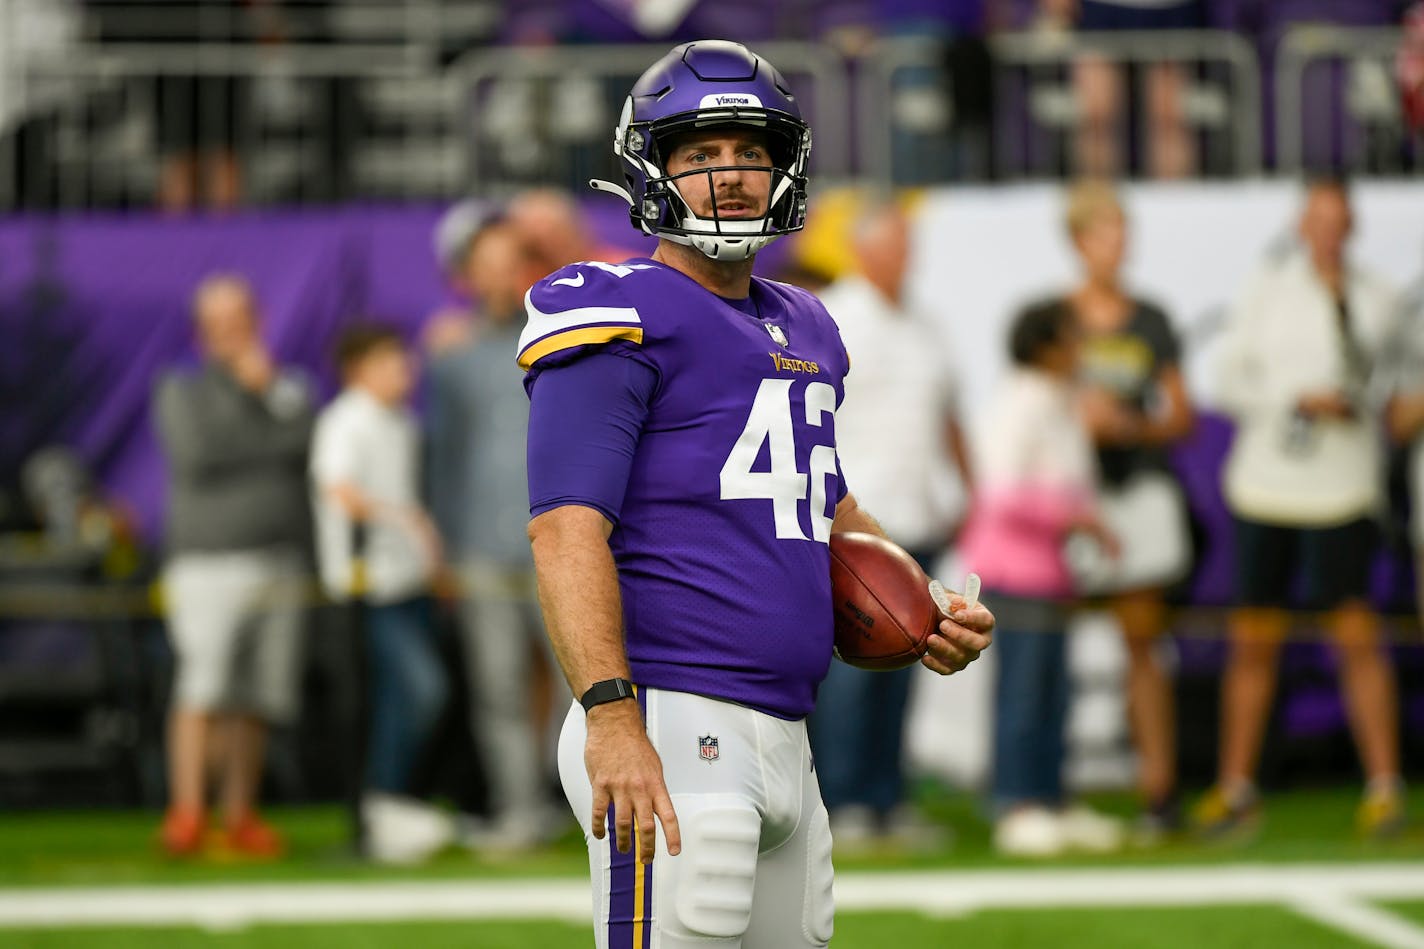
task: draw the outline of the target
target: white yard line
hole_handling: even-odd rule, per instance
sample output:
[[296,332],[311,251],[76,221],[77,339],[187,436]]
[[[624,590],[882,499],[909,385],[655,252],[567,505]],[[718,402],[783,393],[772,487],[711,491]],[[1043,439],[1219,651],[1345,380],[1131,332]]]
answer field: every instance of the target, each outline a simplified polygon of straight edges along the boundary
[[[1271,904],[1294,910],[1318,922],[1389,949],[1424,949],[1424,929],[1365,901],[1424,899],[1424,866],[1415,863],[1246,865],[1183,867],[1010,869],[966,872],[845,873],[835,885],[839,910],[898,910],[948,916],[995,908],[1202,906],[1236,904]],[[572,878],[491,880],[76,887],[0,890],[0,928],[186,925],[225,929],[259,923],[560,918],[572,921],[588,920],[591,903],[586,881]]]
[[1312,901],[1295,904],[1292,908],[1300,914],[1332,928],[1349,933],[1363,940],[1390,949],[1424,949],[1424,930],[1411,921],[1377,906],[1346,899],[1323,897]]

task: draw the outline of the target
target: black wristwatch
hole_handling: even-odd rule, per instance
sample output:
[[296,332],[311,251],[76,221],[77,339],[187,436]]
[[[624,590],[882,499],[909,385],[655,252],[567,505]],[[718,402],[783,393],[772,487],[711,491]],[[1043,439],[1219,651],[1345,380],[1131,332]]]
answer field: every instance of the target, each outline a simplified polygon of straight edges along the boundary
[[622,677],[595,682],[582,696],[579,700],[586,712],[599,705],[628,698],[633,698],[635,694],[632,683]]

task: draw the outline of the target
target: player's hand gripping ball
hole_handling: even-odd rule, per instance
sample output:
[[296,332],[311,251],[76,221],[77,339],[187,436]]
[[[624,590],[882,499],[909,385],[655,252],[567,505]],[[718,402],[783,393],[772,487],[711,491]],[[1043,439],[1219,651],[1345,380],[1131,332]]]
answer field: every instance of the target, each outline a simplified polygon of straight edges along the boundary
[[926,654],[930,638],[944,618],[930,591],[930,580],[908,552],[884,538],[863,532],[838,532],[830,535],[831,575],[835,628],[835,656],[853,666],[874,670],[891,670],[909,667]]

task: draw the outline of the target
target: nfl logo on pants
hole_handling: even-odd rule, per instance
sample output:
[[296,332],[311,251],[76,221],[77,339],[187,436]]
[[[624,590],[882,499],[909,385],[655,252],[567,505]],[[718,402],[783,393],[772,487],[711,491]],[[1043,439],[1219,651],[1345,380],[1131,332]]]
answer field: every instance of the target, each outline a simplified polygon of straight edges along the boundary
[[699,754],[702,759],[709,762],[719,759],[719,753],[718,738],[714,736],[708,735],[699,737]]

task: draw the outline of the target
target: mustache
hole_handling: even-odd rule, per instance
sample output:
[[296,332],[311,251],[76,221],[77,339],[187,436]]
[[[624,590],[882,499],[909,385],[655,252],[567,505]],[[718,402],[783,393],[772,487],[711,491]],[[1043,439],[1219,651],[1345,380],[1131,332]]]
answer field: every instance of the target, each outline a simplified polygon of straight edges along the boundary
[[729,202],[739,202],[751,206],[759,205],[761,201],[755,196],[750,193],[740,184],[730,184],[716,190],[710,195],[712,204],[716,205]]

